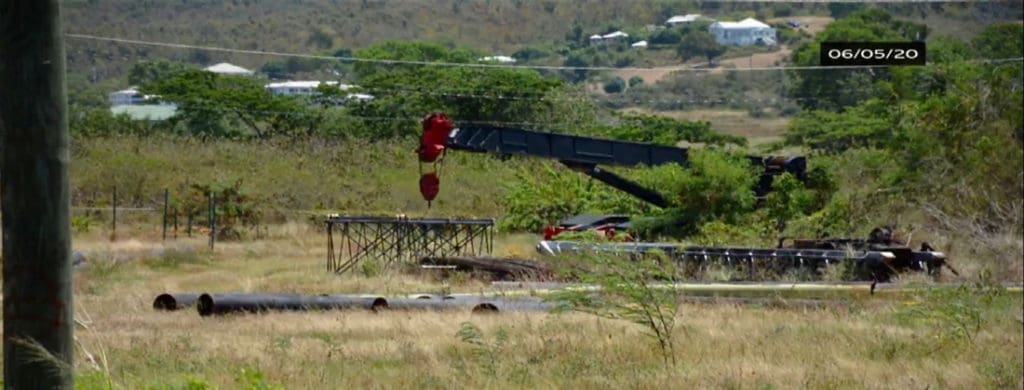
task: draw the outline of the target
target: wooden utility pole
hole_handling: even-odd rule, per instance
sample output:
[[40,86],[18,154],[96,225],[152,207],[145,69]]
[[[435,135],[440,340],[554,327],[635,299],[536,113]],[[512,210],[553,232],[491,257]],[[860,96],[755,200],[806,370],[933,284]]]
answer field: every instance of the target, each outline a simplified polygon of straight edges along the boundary
[[71,389],[73,385],[72,359],[73,333],[72,274],[70,254],[71,241],[69,216],[68,141],[67,105],[65,91],[65,56],[58,0],[0,0],[0,135],[0,208],[3,231],[3,322],[4,386],[8,389]]

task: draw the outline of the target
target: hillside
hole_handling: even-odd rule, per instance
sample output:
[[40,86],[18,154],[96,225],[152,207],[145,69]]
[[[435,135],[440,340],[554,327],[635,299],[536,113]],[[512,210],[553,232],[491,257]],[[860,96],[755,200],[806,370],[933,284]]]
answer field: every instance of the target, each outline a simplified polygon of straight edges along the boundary
[[[65,30],[71,33],[255,50],[329,54],[360,48],[385,40],[420,40],[467,46],[483,51],[509,55],[528,46],[559,47],[578,25],[584,36],[616,30],[639,31],[650,25],[660,25],[672,15],[696,12],[727,20],[748,17],[783,20],[789,16],[827,16],[834,11],[821,4],[716,3],[676,0],[505,1],[442,0],[392,1],[385,0],[277,1],[255,0],[213,1],[151,1],[81,0],[64,2]],[[201,64],[226,61],[257,69],[267,61],[284,59],[253,55],[238,55],[197,50],[160,48],[75,39],[69,39],[67,45],[69,71],[95,82],[123,76],[132,64],[141,60],[164,59]],[[1020,2],[995,2],[988,4],[880,5],[894,14],[928,21],[932,29],[940,33],[976,32],[995,20],[1020,20]]]

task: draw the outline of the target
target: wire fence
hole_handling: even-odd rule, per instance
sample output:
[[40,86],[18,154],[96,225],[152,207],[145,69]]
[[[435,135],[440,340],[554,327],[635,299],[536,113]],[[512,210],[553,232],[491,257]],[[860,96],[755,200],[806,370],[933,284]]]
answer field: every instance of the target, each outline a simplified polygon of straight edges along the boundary
[[[240,205],[213,192],[204,193],[202,204],[198,204],[198,194],[192,192],[180,193],[166,189],[160,194],[147,199],[126,199],[118,193],[117,187],[112,187],[107,201],[90,205],[72,204],[71,209],[71,226],[73,233],[80,234],[98,233],[107,236],[111,242],[128,238],[137,238],[162,241],[199,238],[207,239],[211,251],[218,240],[223,238],[228,230],[238,238],[261,239],[269,237],[269,224],[258,222],[243,222],[234,217]],[[271,220],[299,220],[316,222],[327,213],[319,210],[302,210],[246,205],[254,210],[256,214]]]

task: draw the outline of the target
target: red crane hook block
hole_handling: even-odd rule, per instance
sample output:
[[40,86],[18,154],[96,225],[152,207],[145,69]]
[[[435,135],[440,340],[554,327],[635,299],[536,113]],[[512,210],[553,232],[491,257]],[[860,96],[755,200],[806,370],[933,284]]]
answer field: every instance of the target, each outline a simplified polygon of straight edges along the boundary
[[430,207],[432,200],[434,200],[438,194],[440,189],[440,180],[435,172],[431,172],[422,175],[419,182],[421,195],[428,203],[428,208]]
[[444,113],[432,113],[425,117],[422,121],[423,132],[420,145],[416,151],[419,156],[420,162],[434,162],[443,157],[445,149],[445,144],[450,134],[454,127],[453,124]]

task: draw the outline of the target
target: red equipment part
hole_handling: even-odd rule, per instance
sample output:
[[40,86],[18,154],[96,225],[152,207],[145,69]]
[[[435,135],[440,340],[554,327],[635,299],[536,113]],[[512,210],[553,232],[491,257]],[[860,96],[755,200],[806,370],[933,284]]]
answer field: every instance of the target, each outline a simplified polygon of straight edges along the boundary
[[[593,228],[597,235],[611,241],[633,242],[634,238],[627,232],[626,232],[620,236],[612,225],[603,225]],[[558,226],[552,226],[550,225],[545,228],[544,235],[544,240],[552,240],[564,232],[577,232],[582,231],[580,226],[574,226],[569,228]]]
[[419,157],[421,174],[423,170],[422,163],[433,163],[433,172],[422,173],[420,180],[420,193],[428,203],[428,208],[439,193],[440,187],[439,166],[443,160],[445,152],[445,145],[450,134],[454,127],[452,123],[444,113],[432,113],[422,120],[423,132],[420,145],[416,151]]
[[440,186],[440,180],[436,173],[431,172],[422,175],[419,182],[421,195],[428,203],[428,208],[431,201],[435,199],[439,192]]
[[446,142],[453,128],[453,124],[444,113],[432,113],[422,120],[423,132],[421,140],[421,144],[416,151],[421,162],[426,162],[433,163],[443,158]]

